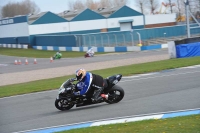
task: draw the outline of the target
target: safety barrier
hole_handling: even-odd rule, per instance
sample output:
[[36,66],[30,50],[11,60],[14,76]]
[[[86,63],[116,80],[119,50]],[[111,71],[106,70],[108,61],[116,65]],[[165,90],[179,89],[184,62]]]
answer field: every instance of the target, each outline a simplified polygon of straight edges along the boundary
[[[126,46],[110,47],[93,47],[94,52],[124,52],[137,51],[152,50],[159,49],[168,48],[168,44],[154,44],[156,45],[142,46]],[[88,51],[88,49],[92,48],[90,47],[67,47],[51,46],[33,46],[34,49],[40,50],[57,51],[71,51],[84,52]],[[28,49],[28,45],[12,44],[0,44],[0,47],[11,48],[19,48]]]
[[17,48],[28,49],[28,45],[20,44],[0,44],[0,47],[9,48]]
[[[93,47],[94,52],[124,52],[137,51],[152,50],[159,49],[168,48],[168,45],[166,44],[155,44],[157,45],[143,46],[129,46],[125,47],[127,46],[111,47]],[[59,51],[72,51],[85,52],[92,47],[65,47],[49,46],[33,46],[34,49],[41,50]]]

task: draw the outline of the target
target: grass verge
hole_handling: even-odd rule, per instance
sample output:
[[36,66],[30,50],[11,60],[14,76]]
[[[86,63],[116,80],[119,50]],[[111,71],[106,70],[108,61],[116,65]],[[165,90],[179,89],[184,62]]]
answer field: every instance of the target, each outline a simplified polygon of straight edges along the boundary
[[[54,56],[54,54],[58,51],[46,51],[33,49],[31,48],[27,49],[23,49],[9,48],[0,48],[0,51],[1,55],[16,56],[21,57],[25,57],[42,58],[49,58],[53,56]],[[62,58],[67,58],[71,57],[69,58],[78,57],[83,57],[85,53],[86,52],[77,52],[65,51],[61,51],[62,55]],[[98,54],[108,54],[104,52],[96,52],[95,54],[97,55]]]
[[113,124],[100,126],[85,128],[77,129],[73,129],[68,131],[58,132],[61,133],[200,133],[200,115],[191,115],[189,116],[185,116],[172,118],[164,119],[152,120],[148,120],[133,122],[118,124]]
[[[194,57],[192,58],[184,58],[172,59],[160,61],[146,63],[130,65],[126,66],[112,68],[99,70],[91,71],[92,72],[103,76],[104,78],[112,75],[120,73],[121,74],[124,76],[153,72],[162,71],[162,70],[171,69],[188,66],[196,65],[200,64],[200,57]],[[16,95],[29,93],[33,92],[37,92],[49,90],[57,89],[66,79],[74,77],[74,75],[68,75],[70,76],[66,76],[57,78],[47,79],[35,81],[24,83],[17,84],[4,86],[0,86],[0,97],[3,97]]]

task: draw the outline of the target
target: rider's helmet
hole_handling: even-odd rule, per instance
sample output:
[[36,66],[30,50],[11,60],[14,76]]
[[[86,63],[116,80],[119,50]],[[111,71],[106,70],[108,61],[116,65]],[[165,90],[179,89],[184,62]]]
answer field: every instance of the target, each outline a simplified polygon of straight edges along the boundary
[[85,69],[80,69],[76,70],[75,74],[76,72],[76,76],[77,80],[81,80],[85,77],[86,73]]

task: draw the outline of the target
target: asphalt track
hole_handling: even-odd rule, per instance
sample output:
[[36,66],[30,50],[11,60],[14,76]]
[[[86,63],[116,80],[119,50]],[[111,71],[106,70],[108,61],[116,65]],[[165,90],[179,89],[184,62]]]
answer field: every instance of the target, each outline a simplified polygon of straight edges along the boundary
[[123,100],[119,103],[110,105],[105,103],[103,103],[91,106],[77,108],[73,108],[68,111],[58,111],[54,106],[54,101],[57,95],[57,90],[30,94],[5,98],[0,98],[0,133],[9,133],[35,129],[55,126],[75,123],[103,119],[127,116],[132,115],[137,115],[161,112],[200,108],[200,97],[199,99],[200,92],[200,67],[192,67],[181,69],[177,69],[164,71],[157,73],[152,73],[148,74],[129,77],[124,77],[118,85],[122,86],[125,91],[125,96]]
[[[91,58],[86,58],[82,57],[76,58],[63,58],[59,60],[56,60],[52,63],[50,63],[50,58],[37,58],[37,64],[34,64],[34,58],[19,57],[7,56],[0,55],[0,74],[10,73],[27,71],[34,70],[44,69],[49,68],[53,68],[67,66],[79,65],[83,64],[94,63],[110,61],[117,61],[125,59],[136,59],[144,57],[152,56],[156,56],[167,55],[168,53],[167,49],[163,50],[156,50],[140,52],[134,52],[120,53],[116,53],[99,55],[95,55],[95,57]],[[15,60],[21,60],[22,64],[23,65],[14,65]],[[25,65],[25,59],[29,59],[28,60],[29,65]]]

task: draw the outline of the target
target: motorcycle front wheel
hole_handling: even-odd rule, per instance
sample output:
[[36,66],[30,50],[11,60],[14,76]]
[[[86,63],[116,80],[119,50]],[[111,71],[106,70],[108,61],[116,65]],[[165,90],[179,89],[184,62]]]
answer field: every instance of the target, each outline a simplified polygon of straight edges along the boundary
[[107,103],[111,104],[120,102],[123,98],[124,96],[124,91],[120,86],[116,85],[112,87],[108,92],[108,99],[104,101]]
[[56,99],[55,102],[55,106],[57,109],[62,111],[71,109],[71,108],[75,105],[70,103],[65,99]]

